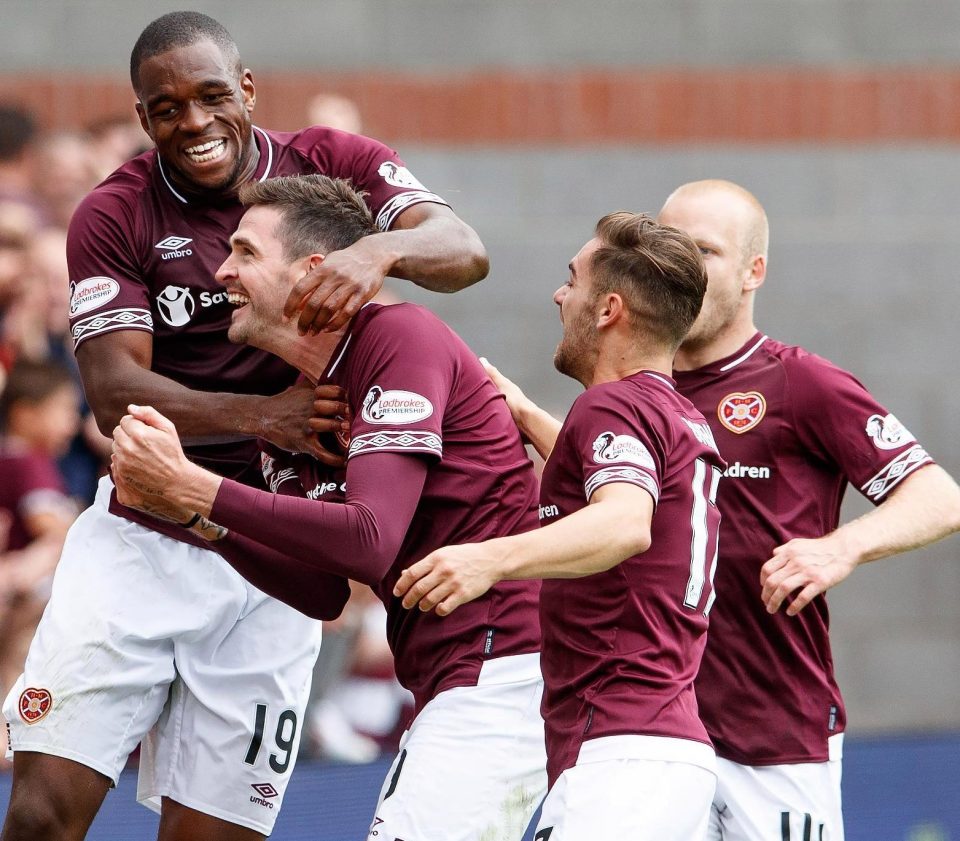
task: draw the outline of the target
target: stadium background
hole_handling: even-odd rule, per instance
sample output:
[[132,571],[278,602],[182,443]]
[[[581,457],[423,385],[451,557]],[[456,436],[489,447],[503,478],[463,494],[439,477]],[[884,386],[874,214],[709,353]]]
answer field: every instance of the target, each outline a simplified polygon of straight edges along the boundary
[[[956,358],[960,289],[957,265],[960,179],[960,4],[953,0],[669,0],[279,0],[193,3],[228,26],[258,83],[257,122],[276,129],[303,125],[306,99],[320,91],[343,93],[360,104],[366,132],[396,146],[419,179],[446,197],[483,238],[493,261],[489,279],[448,299],[397,285],[396,290],[431,307],[542,403],[562,413],[576,390],[548,371],[559,333],[550,294],[564,280],[566,264],[602,213],[621,208],[655,212],[673,186],[702,177],[730,178],[755,192],[771,220],[770,273],[758,301],[758,324],[780,339],[805,345],[857,374],[954,476],[960,475],[956,430],[960,407]],[[960,567],[957,540],[861,570],[831,594],[835,660],[849,710],[851,743],[846,769],[849,837],[935,841],[960,836],[956,781],[960,755]],[[0,7],[0,100],[28,104],[46,128],[79,127],[133,107],[126,71],[130,48],[146,21],[185,4],[139,0],[1,0]],[[273,837],[319,839],[329,816],[302,820],[288,810]],[[343,769],[328,785],[353,789],[368,813],[377,787],[357,769]],[[862,791],[890,791],[885,799],[850,799],[867,779]],[[109,808],[129,807],[130,797],[114,794]],[[848,517],[865,510],[858,498],[848,500]],[[302,806],[316,816],[319,800],[308,795]],[[309,771],[323,789],[324,768]],[[334,795],[331,810],[349,802]],[[872,779],[877,768],[894,776]]]

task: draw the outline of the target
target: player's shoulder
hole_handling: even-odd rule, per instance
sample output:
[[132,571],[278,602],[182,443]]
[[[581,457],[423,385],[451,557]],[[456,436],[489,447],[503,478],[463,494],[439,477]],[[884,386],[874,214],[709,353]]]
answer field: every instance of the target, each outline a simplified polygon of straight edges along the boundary
[[137,212],[142,205],[144,196],[152,190],[152,172],[156,157],[155,151],[150,150],[126,162],[90,191],[79,204],[73,218],[73,224],[82,224],[91,216],[105,215],[115,218],[118,213],[128,213]]
[[368,137],[324,126],[311,126],[292,132],[282,132],[265,130],[269,137],[278,146],[290,148],[307,156],[315,156],[319,150],[332,155],[337,155],[349,151],[359,152],[365,150],[382,148],[383,144]]
[[855,380],[854,375],[830,360],[799,345],[789,345],[769,338],[764,344],[763,351],[769,358],[774,359],[782,370],[791,390],[796,389],[826,387],[841,380],[846,381]]

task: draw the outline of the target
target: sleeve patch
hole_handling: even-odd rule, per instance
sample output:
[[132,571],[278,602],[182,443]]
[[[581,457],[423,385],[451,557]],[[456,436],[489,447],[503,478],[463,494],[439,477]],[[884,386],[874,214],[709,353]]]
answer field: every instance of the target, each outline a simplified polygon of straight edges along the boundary
[[656,470],[656,466],[652,456],[646,446],[636,437],[628,435],[617,435],[609,430],[600,434],[593,442],[593,461],[600,464],[609,463],[631,463],[649,470]]
[[916,440],[914,436],[905,428],[893,414],[882,415],[874,414],[868,418],[865,429],[867,435],[879,449],[888,450],[897,449]]
[[68,314],[72,317],[97,308],[115,298],[120,293],[120,284],[112,278],[98,276],[70,283],[71,295]]
[[422,421],[432,416],[434,407],[429,399],[414,392],[399,390],[385,390],[375,384],[368,392],[363,401],[361,416],[366,423],[377,425],[385,425],[408,424]]

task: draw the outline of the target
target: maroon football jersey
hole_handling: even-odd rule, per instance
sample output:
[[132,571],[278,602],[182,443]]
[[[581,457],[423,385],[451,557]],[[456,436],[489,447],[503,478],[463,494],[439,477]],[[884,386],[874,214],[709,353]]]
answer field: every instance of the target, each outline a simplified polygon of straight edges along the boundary
[[809,352],[757,334],[736,353],[695,371],[675,372],[679,390],[706,416],[728,467],[717,499],[723,514],[716,588],[719,600],[712,614],[707,649],[696,686],[702,717],[719,755],[742,764],[765,765],[828,760],[827,737],[844,730],[845,713],[834,675],[828,632],[829,620],[826,599],[820,595],[798,615],[768,614],[761,600],[760,570],[775,548],[795,537],[816,538],[837,528],[845,485],[852,482],[874,504],[882,502],[901,480],[932,460],[914,438],[853,376]]
[[656,502],[649,549],[602,573],[580,578],[544,580],[541,592],[542,662],[545,684],[543,710],[546,726],[550,784],[566,769],[575,765],[582,740],[624,734],[676,737],[710,743],[698,716],[693,684],[703,649],[711,605],[719,513],[714,500],[723,466],[703,416],[678,393],[669,379],[653,372],[640,372],[617,382],[591,387],[574,402],[544,469],[539,514],[544,525],[585,507],[598,487],[623,481],[647,490]]
[[32,541],[33,537],[26,527],[24,518],[33,513],[39,513],[53,508],[66,511],[73,507],[67,496],[64,481],[54,461],[44,455],[9,440],[0,440],[0,520],[0,553],[22,549]]
[[[229,253],[229,240],[245,210],[235,197],[218,195],[212,201],[186,200],[170,183],[154,149],[124,164],[85,199],[71,221],[67,249],[71,283],[70,319],[75,346],[115,330],[142,330],[153,335],[152,370],[195,390],[273,395],[292,383],[297,373],[278,358],[250,346],[231,344],[226,337],[232,309],[214,275]],[[387,230],[402,210],[421,201],[445,203],[413,178],[394,151],[372,139],[318,126],[292,134],[253,129],[260,154],[254,178],[261,181],[274,176],[317,173],[350,180],[355,188],[363,191],[380,228]],[[187,449],[191,459],[223,475],[250,481],[257,476],[258,450],[253,439],[223,440]],[[110,510],[176,537],[195,542],[183,532],[119,505],[114,498]]]
[[[348,499],[351,464],[383,454],[410,454],[429,461],[425,484],[398,553],[384,578],[374,588],[388,609],[387,632],[399,681],[414,694],[418,710],[441,689],[476,684],[483,661],[490,658],[538,651],[540,643],[537,603],[539,581],[505,581],[446,617],[405,608],[391,593],[401,571],[439,547],[524,532],[537,527],[537,484],[533,469],[504,401],[466,344],[447,326],[422,306],[368,304],[358,313],[333,355],[324,380],[343,386],[353,414],[346,472],[332,471],[308,456],[266,448],[263,461],[266,484],[275,494],[304,496],[331,505]],[[211,516],[228,527],[224,517],[236,516],[243,532],[256,539],[258,511],[230,497],[237,488],[223,485]],[[318,531],[311,557],[321,567],[326,553],[351,559],[351,536]],[[376,515],[385,520],[393,515],[388,498]],[[278,511],[269,511],[267,527],[276,527]],[[302,522],[289,524],[303,532],[311,527]],[[345,566],[326,567],[343,575]]]

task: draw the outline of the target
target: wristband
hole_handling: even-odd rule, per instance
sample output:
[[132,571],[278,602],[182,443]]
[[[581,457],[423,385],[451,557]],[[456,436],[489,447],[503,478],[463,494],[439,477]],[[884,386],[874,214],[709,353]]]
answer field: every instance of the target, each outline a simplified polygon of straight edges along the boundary
[[202,515],[199,513],[195,513],[187,522],[179,524],[185,529],[191,529],[195,525],[202,519]]

